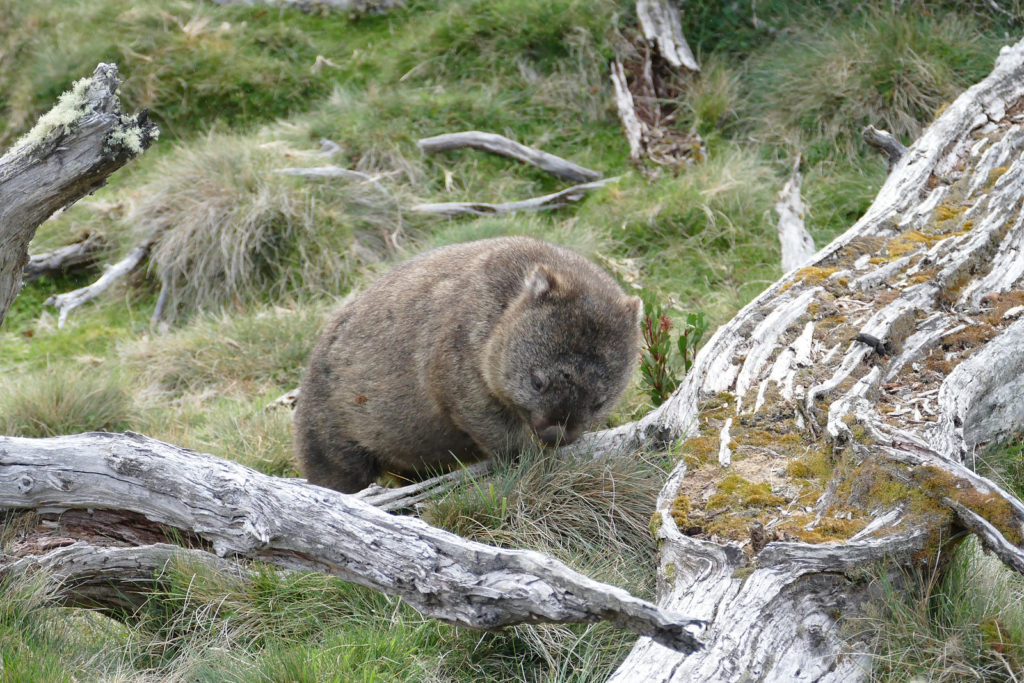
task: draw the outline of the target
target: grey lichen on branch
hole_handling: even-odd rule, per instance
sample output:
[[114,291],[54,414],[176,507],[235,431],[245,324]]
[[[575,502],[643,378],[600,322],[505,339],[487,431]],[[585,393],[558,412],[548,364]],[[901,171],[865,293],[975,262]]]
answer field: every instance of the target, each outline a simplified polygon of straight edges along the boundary
[[81,79],[59,98],[57,105],[43,116],[0,160],[0,323],[20,289],[23,270],[28,260],[28,246],[38,226],[56,211],[68,206],[102,186],[108,176],[132,158],[142,153],[160,134],[145,110],[131,116],[122,113],[117,91],[121,82],[116,65],[100,63],[91,77]]

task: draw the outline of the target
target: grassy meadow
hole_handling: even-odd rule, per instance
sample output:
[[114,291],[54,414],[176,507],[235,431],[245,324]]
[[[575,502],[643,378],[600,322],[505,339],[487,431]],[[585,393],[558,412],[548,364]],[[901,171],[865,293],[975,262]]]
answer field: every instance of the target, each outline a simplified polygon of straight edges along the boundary
[[[643,55],[634,3],[621,0],[412,0],[382,15],[221,6],[204,0],[0,0],[0,153],[7,148],[78,79],[104,60],[119,65],[125,110],[149,109],[162,135],[147,153],[112,176],[107,186],[40,226],[30,252],[44,252],[95,232],[105,240],[104,262],[115,262],[147,238],[159,236],[145,266],[70,316],[62,330],[44,300],[95,280],[99,267],[42,278],[23,289],[0,329],[0,434],[41,437],[90,430],[129,430],[234,460],[272,475],[293,476],[289,413],[264,406],[297,385],[320,328],[341,299],[396,262],[435,246],[496,235],[529,234],[574,247],[662,302],[677,324],[689,313],[704,312],[712,331],[781,275],[773,206],[798,154],[802,160],[807,224],[819,248],[850,226],[868,206],[885,178],[885,162],[859,140],[868,122],[911,142],[942,107],[989,72],[1000,47],[1024,35],[1024,10],[1017,1],[812,2],[808,0],[688,1],[683,6],[683,30],[702,66],[701,74],[660,72],[667,95],[655,103],[671,131],[702,136],[706,158],[692,165],[633,164],[615,111],[608,63]],[[523,626],[492,634],[462,630],[425,618],[398,600],[332,578],[262,569],[245,582],[180,566],[169,568],[141,610],[116,617],[61,606],[39,579],[13,578],[0,586],[0,680],[307,681],[601,681],[628,652],[634,637],[608,626]],[[656,548],[647,524],[673,453],[656,453],[612,461],[558,462],[534,454],[428,504],[422,514],[430,522],[483,542],[547,551],[582,572],[652,599]],[[1021,680],[1024,662],[1024,581],[964,542],[944,576],[905,576],[906,595],[879,577],[876,605],[849,623],[851,635],[870,634],[876,680]],[[408,211],[415,202],[511,201],[557,191],[568,185],[534,168],[468,149],[424,157],[415,146],[421,137],[466,130],[492,131],[619,178],[565,210],[445,221]],[[1021,445],[1009,444],[988,453],[985,466],[1022,492]],[[274,171],[330,164],[361,171],[373,180],[308,180]],[[611,420],[629,421],[652,407],[638,377]],[[0,545],[9,543],[17,525],[10,518],[0,528]],[[161,291],[167,303],[161,321],[151,322]],[[339,148],[329,159],[319,151],[325,138]]]

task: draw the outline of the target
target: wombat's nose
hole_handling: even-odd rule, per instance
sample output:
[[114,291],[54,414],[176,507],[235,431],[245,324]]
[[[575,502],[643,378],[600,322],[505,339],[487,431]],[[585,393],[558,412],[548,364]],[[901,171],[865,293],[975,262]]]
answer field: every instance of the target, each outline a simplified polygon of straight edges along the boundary
[[552,447],[568,443],[566,436],[565,431],[561,426],[556,424],[547,427],[536,432],[539,439],[545,446]]

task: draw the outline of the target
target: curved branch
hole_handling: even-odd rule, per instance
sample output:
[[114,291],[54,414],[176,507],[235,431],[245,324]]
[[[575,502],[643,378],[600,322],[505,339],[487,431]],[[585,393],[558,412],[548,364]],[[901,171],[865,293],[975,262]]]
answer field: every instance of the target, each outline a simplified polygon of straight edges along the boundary
[[602,177],[601,173],[578,165],[555,155],[525,146],[502,135],[477,131],[458,132],[420,139],[416,144],[423,153],[433,153],[469,147],[502,156],[535,166],[559,178],[579,183],[593,181]]

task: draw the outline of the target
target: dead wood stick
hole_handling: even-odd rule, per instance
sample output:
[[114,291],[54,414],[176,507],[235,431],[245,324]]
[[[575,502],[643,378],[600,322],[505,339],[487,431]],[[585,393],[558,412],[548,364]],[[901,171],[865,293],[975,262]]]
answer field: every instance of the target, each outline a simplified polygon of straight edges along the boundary
[[432,153],[468,147],[511,158],[537,167],[560,178],[578,183],[596,180],[602,177],[601,173],[581,166],[557,156],[521,144],[501,135],[476,131],[458,132],[420,139],[417,144],[423,153]]
[[148,255],[154,242],[150,240],[136,247],[123,259],[108,267],[100,277],[90,285],[65,293],[54,295],[47,299],[44,305],[53,306],[59,311],[58,328],[62,328],[70,311],[95,298],[105,291],[119,279],[133,271]]
[[71,204],[102,186],[109,175],[146,149],[160,133],[145,111],[130,116],[122,114],[116,92],[121,82],[115,65],[100,63],[91,77],[77,81],[52,110],[40,118],[35,127],[0,158],[0,323],[21,287],[24,268],[28,261],[28,245],[40,224],[56,211]]
[[26,284],[33,282],[43,275],[52,275],[75,268],[94,265],[105,246],[104,238],[99,233],[89,233],[83,239],[68,245],[60,247],[51,251],[29,256],[29,261],[24,270],[23,276]]
[[412,211],[422,214],[436,215],[447,218],[453,218],[468,215],[484,216],[489,215],[502,215],[518,211],[533,211],[557,209],[582,199],[587,192],[619,179],[619,176],[573,186],[559,192],[529,199],[499,204],[468,202],[457,202],[418,204],[411,207]]

